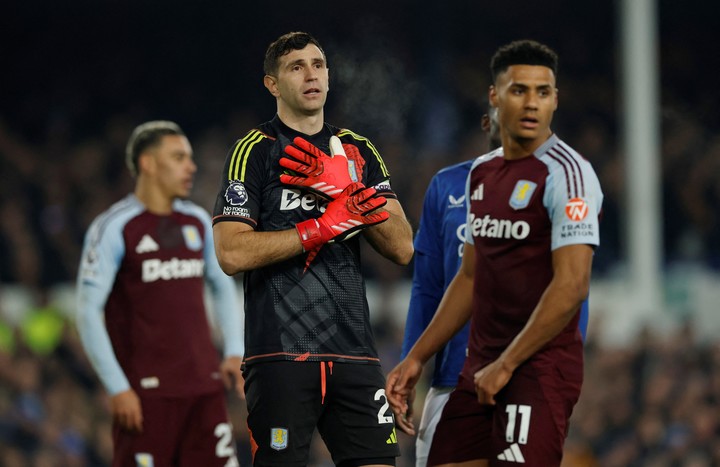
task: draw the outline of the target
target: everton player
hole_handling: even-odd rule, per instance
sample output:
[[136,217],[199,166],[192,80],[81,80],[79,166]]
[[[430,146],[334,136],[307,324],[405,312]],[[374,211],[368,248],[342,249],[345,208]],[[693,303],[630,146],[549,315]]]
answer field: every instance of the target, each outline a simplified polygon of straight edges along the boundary
[[[466,213],[465,182],[473,161],[469,160],[443,168],[433,177],[426,192],[418,230],[414,240],[415,252],[412,289],[402,346],[401,358],[404,358],[430,322],[447,286],[458,271],[464,246]],[[425,397],[420,424],[416,433],[413,422],[412,394],[408,401],[408,412],[397,418],[398,427],[412,436],[416,434],[416,467],[425,467],[435,428],[443,408],[455,386],[466,356],[469,328],[467,323],[435,356],[431,386]],[[488,113],[482,116],[482,128],[486,132],[489,149],[496,149],[500,144],[495,108],[490,108]]]
[[323,111],[328,92],[329,74],[326,56],[317,40],[305,32],[291,32],[275,40],[266,50],[264,85],[276,101],[277,113],[273,119],[253,129],[235,143],[228,154],[215,207],[213,221],[217,256],[224,271],[229,274],[244,272],[246,332],[245,376],[249,423],[254,449],[254,466],[307,466],[313,432],[316,426],[337,466],[395,465],[398,448],[393,416],[384,393],[385,383],[373,337],[360,260],[360,237],[364,237],[379,253],[397,264],[408,264],[413,254],[411,229],[391,187],[389,170],[375,147],[365,136],[325,123]]
[[[228,420],[223,382],[242,392],[241,360],[244,350],[242,324],[234,282],[219,269],[212,242],[210,217],[206,211],[187,200],[196,168],[190,143],[178,125],[168,121],[151,121],[138,126],[131,135],[127,147],[127,165],[136,178],[135,190],[95,219],[86,234],[78,280],[77,324],[84,349],[109,395],[113,421],[113,466],[237,466],[231,426]],[[223,329],[225,357],[221,364],[212,340],[204,303],[204,290],[206,281],[212,294],[217,324]]]
[[474,161],[466,182],[465,197],[468,202],[466,236],[461,266],[444,295],[431,323],[404,359],[388,376],[386,394],[396,414],[406,414],[408,398],[422,371],[422,365],[450,339],[471,317],[468,352],[456,389],[451,394],[438,422],[427,465],[495,466],[521,463],[537,467],[560,466],[569,417],[579,396],[582,380],[582,341],[578,327],[579,311],[588,294],[593,250],[599,244],[598,219],[603,197],[596,176],[589,163],[551,131],[550,124],[559,99],[556,87],[557,55],[548,47],[533,41],[516,41],[498,49],[491,62],[493,81],[489,94],[490,104],[496,108],[502,147]]

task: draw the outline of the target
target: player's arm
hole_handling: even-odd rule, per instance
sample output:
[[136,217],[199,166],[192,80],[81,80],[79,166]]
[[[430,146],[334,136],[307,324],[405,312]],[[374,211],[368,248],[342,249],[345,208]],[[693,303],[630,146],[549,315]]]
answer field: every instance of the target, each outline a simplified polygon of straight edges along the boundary
[[113,285],[120,260],[124,254],[124,245],[119,231],[115,232],[110,226],[105,230],[105,234],[101,239],[94,238],[98,233],[98,227],[95,223],[89,230],[83,250],[77,284],[77,305],[76,324],[83,348],[92,366],[110,397],[111,412],[114,419],[125,429],[131,431],[142,431],[142,412],[139,398],[130,385],[115,355],[103,318],[105,304]]
[[515,369],[561,332],[575,315],[588,294],[589,290],[593,249],[590,245],[577,244],[561,247],[552,252],[553,270],[553,278],[546,289],[526,325],[496,361],[477,372],[474,376],[480,402],[484,402],[494,404],[494,395],[507,383]]
[[352,183],[345,188],[338,197],[330,201],[321,217],[308,219],[297,223],[293,229],[277,232],[255,232],[249,227],[225,227],[229,222],[216,223],[213,229],[215,237],[215,246],[220,266],[227,275],[272,264],[302,253],[319,249],[326,243],[344,240],[356,232],[384,222],[389,218],[388,213],[378,209],[387,203],[384,197],[376,195],[376,189],[365,187],[359,183]]
[[424,364],[444,346],[470,319],[472,308],[472,295],[475,267],[474,245],[467,243],[465,245],[460,269],[451,282],[441,300],[437,310],[430,323],[408,354],[407,358],[412,358]]
[[241,370],[242,361],[244,354],[244,314],[240,306],[235,281],[223,273],[216,258],[213,242],[209,241],[212,236],[212,230],[210,226],[210,219],[203,210],[202,217],[205,229],[206,241],[204,247],[204,255],[206,267],[205,276],[212,298],[215,321],[223,336],[224,358],[220,367],[220,372],[226,387],[235,390],[240,398],[244,398],[244,382]]
[[411,294],[405,328],[404,337],[401,350],[401,358],[404,358],[429,324],[443,296],[443,258],[430,253],[417,251],[415,255]]
[[474,244],[465,243],[461,267],[449,285],[431,322],[411,349],[405,359],[389,373],[386,385],[386,393],[388,400],[396,414],[404,414],[407,409],[407,399],[420,377],[422,369],[426,362],[446,344],[469,320],[472,312],[472,292],[475,270]]
[[344,146],[347,151],[351,151],[364,159],[366,165],[365,174],[362,180],[368,186],[373,186],[377,188],[380,195],[387,197],[387,203],[383,210],[389,214],[389,220],[372,228],[365,230],[364,235],[373,248],[383,256],[399,265],[408,265],[414,253],[412,228],[407,220],[403,209],[390,187],[390,175],[382,158],[373,144],[366,138],[344,129],[341,133],[345,135],[351,143]]
[[268,232],[256,232],[255,228],[259,214],[266,171],[264,161],[268,158],[272,140],[260,131],[252,130],[244,137],[238,140],[228,153],[223,171],[223,185],[217,197],[213,213],[214,220],[213,225],[214,249],[220,266],[225,273],[230,275],[283,261],[302,253],[302,245],[294,229]]
[[387,203],[383,209],[390,214],[387,221],[373,227],[365,230],[364,235],[373,248],[386,258],[400,265],[407,265],[412,258],[414,251],[412,240],[412,229],[406,217],[403,209],[401,205],[396,199],[388,198]]
[[[401,360],[405,357],[428,325],[437,309],[443,294],[444,278],[442,270],[443,258],[417,250],[415,255],[413,279],[411,295],[401,351]],[[415,399],[414,388],[407,396],[407,411],[396,418],[396,423],[398,428],[411,436],[415,436],[414,419],[414,410],[413,403]],[[421,221],[421,233],[423,227]]]
[[303,253],[302,243],[295,229],[288,229],[283,231],[261,232],[256,231],[248,224],[241,222],[217,222],[213,227],[213,234],[216,254],[221,268],[226,274],[231,275],[280,262]]
[[124,254],[124,246],[120,231],[115,234],[112,223],[105,231],[102,238],[95,238],[100,227],[96,223],[88,230],[82,255],[77,283],[77,305],[76,324],[85,353],[103,385],[111,396],[130,389],[130,385],[115,355],[104,321],[104,306],[113,286],[120,260]]
[[544,293],[526,325],[500,357],[504,366],[513,370],[531,356],[562,331],[574,316],[589,293],[593,248],[589,245],[567,245],[553,251],[553,278]]
[[[412,347],[429,324],[441,300],[444,289],[444,265],[442,236],[440,230],[442,226],[442,215],[438,212],[436,199],[437,189],[437,179],[433,178],[427,190],[423,204],[423,210],[414,243],[415,248],[411,294],[405,326],[400,358],[404,359]],[[414,419],[414,393],[412,390],[407,399],[408,408],[405,417],[401,416],[396,417],[397,427],[411,436],[415,436]]]
[[[425,194],[422,212],[417,232],[414,241],[415,252],[414,257],[412,287],[401,352],[401,359],[405,357],[428,325],[437,309],[444,292],[445,278],[445,248],[442,240],[443,212],[438,201],[438,193],[440,189],[440,184],[436,175],[431,181]],[[452,256],[457,254],[454,250]]]
[[115,356],[110,339],[103,321],[103,311],[104,301],[101,296],[101,292],[90,285],[79,285],[78,290],[78,305],[76,319],[76,323],[83,347],[90,362],[106,390],[111,396],[129,389],[130,385]]

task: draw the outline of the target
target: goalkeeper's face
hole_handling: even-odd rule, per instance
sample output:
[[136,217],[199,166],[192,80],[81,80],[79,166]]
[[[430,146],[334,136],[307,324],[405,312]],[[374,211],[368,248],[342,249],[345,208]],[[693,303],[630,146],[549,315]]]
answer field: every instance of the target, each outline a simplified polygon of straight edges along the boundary
[[329,78],[329,74],[325,57],[320,49],[312,44],[308,44],[304,49],[292,51],[280,58],[278,67],[277,76],[266,76],[265,85],[278,100],[280,113],[287,112],[297,115],[316,115],[322,111],[327,97]]

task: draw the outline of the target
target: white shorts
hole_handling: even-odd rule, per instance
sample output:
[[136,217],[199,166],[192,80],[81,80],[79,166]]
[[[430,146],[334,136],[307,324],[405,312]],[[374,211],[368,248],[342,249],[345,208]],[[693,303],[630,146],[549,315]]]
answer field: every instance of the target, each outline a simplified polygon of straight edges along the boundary
[[435,430],[443,409],[454,387],[443,387],[441,388],[431,387],[426,396],[422,415],[416,441],[416,467],[426,467],[427,460]]

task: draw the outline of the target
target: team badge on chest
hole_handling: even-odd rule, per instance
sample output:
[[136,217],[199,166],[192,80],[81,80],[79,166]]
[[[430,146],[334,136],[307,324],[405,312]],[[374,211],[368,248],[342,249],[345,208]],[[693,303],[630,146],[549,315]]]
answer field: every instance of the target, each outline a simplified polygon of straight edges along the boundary
[[202,247],[202,240],[199,233],[198,229],[193,225],[184,225],[182,228],[183,235],[187,248],[193,251],[199,251]]
[[509,205],[516,210],[522,209],[528,206],[537,185],[536,183],[526,180],[519,180],[516,184],[509,201]]
[[282,450],[287,448],[288,444],[288,430],[285,428],[271,428],[271,437],[270,448],[277,450]]
[[155,467],[154,460],[152,455],[148,453],[135,453],[135,459],[137,467]]

